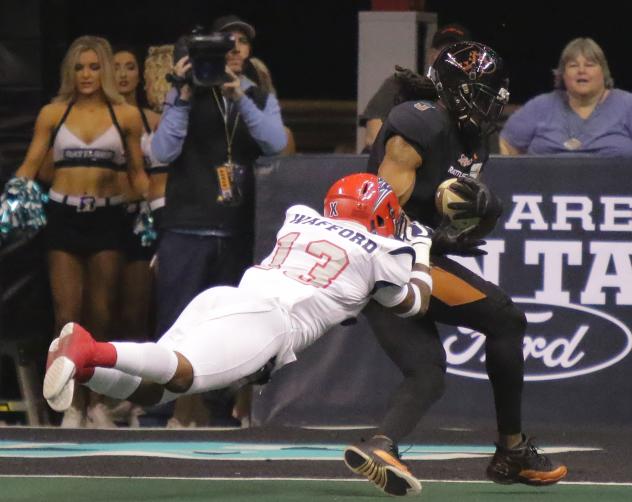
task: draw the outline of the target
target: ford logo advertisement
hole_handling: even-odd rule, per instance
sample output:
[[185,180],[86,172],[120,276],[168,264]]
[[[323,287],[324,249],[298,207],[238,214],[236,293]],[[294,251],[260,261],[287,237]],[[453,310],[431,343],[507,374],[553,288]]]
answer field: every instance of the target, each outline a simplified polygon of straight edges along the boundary
[[[626,358],[632,350],[631,309],[632,299],[632,198],[629,191],[607,180],[616,178],[616,165],[603,166],[600,177],[590,176],[594,171],[593,161],[588,159],[581,166],[577,159],[566,162],[555,162],[555,168],[534,158],[528,167],[529,176],[516,183],[507,165],[489,178],[504,203],[504,212],[493,233],[487,237],[485,248],[488,254],[481,259],[453,257],[457,261],[488,281],[499,284],[526,315],[527,327],[523,343],[526,381],[555,381],[577,378],[586,385],[589,374],[601,379],[596,374],[609,368],[612,376],[619,376],[629,362]],[[488,378],[485,366],[485,335],[464,327],[441,326],[440,331],[447,358],[448,372],[462,377],[483,380]],[[614,178],[603,177],[610,171]]]
[[[623,323],[607,313],[581,305],[565,304],[555,305],[540,303],[534,299],[524,298],[514,298],[515,303],[519,304],[527,316],[528,328],[524,341],[523,352],[525,360],[525,380],[530,381],[555,380],[576,377],[599,371],[615,364],[624,358],[632,349],[632,331]],[[487,379],[485,368],[484,336],[479,332],[464,328],[443,328],[443,343],[446,350],[449,373],[466,377],[480,379]]]

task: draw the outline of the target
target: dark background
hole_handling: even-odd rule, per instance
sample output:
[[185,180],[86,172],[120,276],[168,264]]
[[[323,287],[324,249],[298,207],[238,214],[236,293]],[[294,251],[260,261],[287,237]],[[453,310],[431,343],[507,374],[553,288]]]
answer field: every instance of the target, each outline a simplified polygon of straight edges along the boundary
[[[29,21],[33,4],[39,4],[39,27],[43,44],[42,71],[44,98],[54,94],[57,84],[59,63],[69,43],[81,34],[97,34],[107,37],[113,44],[130,43],[141,47],[151,44],[170,43],[198,23],[207,24],[220,15],[235,13],[254,24],[258,32],[253,51],[270,66],[281,99],[333,99],[352,100],[356,99],[358,11],[371,9],[372,0],[324,0],[316,1],[264,0],[180,0],[169,2],[150,0],[57,0],[39,1],[2,0],[0,27],[5,34],[9,31],[20,37]],[[529,2],[501,1],[426,0],[424,10],[438,13],[439,23],[459,22],[469,27],[477,38],[493,47],[507,60],[511,81],[512,103],[521,103],[533,95],[550,90],[552,84],[551,69],[556,66],[561,50],[568,41],[577,36],[591,36],[604,48],[617,87],[632,90],[632,70],[629,63],[629,44],[626,40],[629,22],[624,2],[607,0],[581,7],[575,2],[533,1]]]

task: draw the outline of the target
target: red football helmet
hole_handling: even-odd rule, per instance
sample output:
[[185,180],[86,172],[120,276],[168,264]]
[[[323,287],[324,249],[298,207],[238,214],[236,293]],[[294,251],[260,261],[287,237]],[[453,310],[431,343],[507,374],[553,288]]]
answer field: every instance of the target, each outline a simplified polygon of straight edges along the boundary
[[366,227],[370,232],[390,238],[396,234],[403,215],[399,202],[390,185],[384,180],[372,174],[364,173],[358,173],[341,178],[331,186],[324,200],[324,216],[330,218],[351,220],[359,223]]

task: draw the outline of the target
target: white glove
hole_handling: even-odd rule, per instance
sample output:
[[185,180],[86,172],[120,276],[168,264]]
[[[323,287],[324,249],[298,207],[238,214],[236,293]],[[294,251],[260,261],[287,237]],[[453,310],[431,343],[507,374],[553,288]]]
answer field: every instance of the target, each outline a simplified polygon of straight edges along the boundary
[[407,219],[403,224],[399,235],[399,239],[411,246],[415,250],[416,256],[415,263],[430,266],[430,262],[429,258],[432,241],[432,229],[416,221]]

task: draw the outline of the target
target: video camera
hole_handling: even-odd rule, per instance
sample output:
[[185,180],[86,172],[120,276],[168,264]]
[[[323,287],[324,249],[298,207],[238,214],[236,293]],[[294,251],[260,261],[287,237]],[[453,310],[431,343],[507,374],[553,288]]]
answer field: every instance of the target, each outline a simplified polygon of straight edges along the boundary
[[220,85],[231,80],[225,72],[226,60],[226,53],[235,46],[235,39],[231,33],[217,32],[204,33],[199,27],[189,35],[181,37],[176,44],[174,52],[174,63],[188,54],[193,69],[185,77],[185,81],[198,86],[209,87]]

